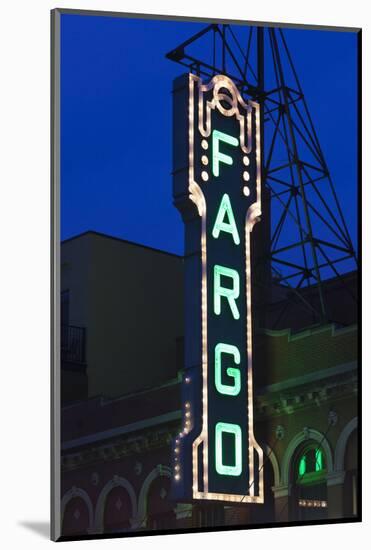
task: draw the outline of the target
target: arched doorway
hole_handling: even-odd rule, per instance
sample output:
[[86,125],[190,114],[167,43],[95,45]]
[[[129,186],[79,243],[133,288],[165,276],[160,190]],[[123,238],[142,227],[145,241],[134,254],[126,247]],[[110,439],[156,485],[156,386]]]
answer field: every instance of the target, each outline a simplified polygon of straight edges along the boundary
[[290,518],[297,521],[319,520],[327,518],[327,467],[325,454],[323,449],[316,441],[305,443],[299,447],[293,458],[291,470],[291,480],[292,492],[290,502]]
[[89,510],[87,504],[81,496],[74,496],[66,504],[63,515],[62,534],[65,536],[75,536],[87,534],[90,522],[89,517]]
[[106,497],[103,520],[105,533],[121,532],[129,530],[131,526],[130,519],[132,516],[132,509],[130,497],[126,489],[121,486],[117,486],[112,489],[111,490]]
[[174,510],[174,503],[169,498],[171,486],[171,479],[166,476],[159,476],[154,479],[150,485],[147,497],[147,527],[150,529],[154,529],[158,530],[176,528],[176,516]]

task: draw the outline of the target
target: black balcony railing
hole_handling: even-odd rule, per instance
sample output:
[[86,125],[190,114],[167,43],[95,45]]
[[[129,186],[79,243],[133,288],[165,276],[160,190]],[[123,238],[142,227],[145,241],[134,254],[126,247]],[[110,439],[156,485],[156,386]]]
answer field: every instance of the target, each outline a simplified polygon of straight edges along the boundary
[[61,325],[61,361],[66,362],[80,364],[85,364],[85,328],[76,326],[66,325]]

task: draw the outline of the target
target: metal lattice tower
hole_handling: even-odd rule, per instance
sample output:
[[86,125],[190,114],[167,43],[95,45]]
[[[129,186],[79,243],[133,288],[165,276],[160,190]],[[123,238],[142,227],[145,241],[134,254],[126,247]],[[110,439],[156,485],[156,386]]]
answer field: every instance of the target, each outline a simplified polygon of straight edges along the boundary
[[[242,96],[259,101],[264,117],[262,136],[264,220],[260,232],[260,244],[256,248],[255,260],[257,264],[255,279],[263,290],[259,294],[267,301],[285,295],[290,296],[309,311],[313,323],[337,322],[326,302],[325,282],[336,277],[355,304],[354,290],[344,280],[345,273],[356,269],[356,255],[335,190],[288,46],[283,29],[243,25],[211,24],[167,54],[168,58],[185,66],[190,71],[208,80],[217,73],[225,74],[235,82]],[[278,326],[292,300],[287,301],[274,322],[273,329]]]

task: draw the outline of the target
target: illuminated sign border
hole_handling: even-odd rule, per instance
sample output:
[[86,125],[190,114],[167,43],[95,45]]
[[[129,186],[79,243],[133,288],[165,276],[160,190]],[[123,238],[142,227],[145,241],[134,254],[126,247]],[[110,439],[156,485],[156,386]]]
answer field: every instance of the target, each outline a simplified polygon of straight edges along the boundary
[[[263,452],[255,440],[253,428],[252,348],[251,289],[251,267],[250,263],[251,249],[250,237],[254,226],[261,214],[261,166],[260,143],[260,109],[258,103],[249,100],[249,106],[244,102],[233,82],[227,77],[223,75],[215,75],[208,84],[203,85],[201,79],[195,75],[189,73],[189,173],[188,186],[191,200],[195,203],[201,219],[201,250],[202,272],[201,297],[202,319],[201,323],[202,339],[202,431],[192,444],[193,495],[195,499],[264,503],[263,460]],[[209,137],[211,130],[211,109],[217,109],[225,116],[235,116],[240,124],[240,143],[242,150],[246,153],[251,153],[251,110],[255,108],[256,132],[256,201],[249,208],[246,215],[245,228],[246,287],[247,327],[247,394],[249,473],[249,482],[246,495],[234,494],[214,493],[208,492],[208,360],[207,337],[207,258],[206,235],[206,203],[204,195],[194,176],[194,90],[196,83],[198,87],[199,131],[203,137]],[[198,491],[198,446],[203,442],[203,491]],[[203,115],[203,99],[202,94],[214,88],[213,100],[206,103],[206,128],[202,127]],[[255,496],[254,461],[254,449],[259,457],[258,471],[258,494]],[[245,124],[245,117],[239,113],[238,103],[247,111],[247,124]],[[220,102],[226,101],[232,108],[226,110]],[[218,91],[225,88],[229,92],[231,97]]]

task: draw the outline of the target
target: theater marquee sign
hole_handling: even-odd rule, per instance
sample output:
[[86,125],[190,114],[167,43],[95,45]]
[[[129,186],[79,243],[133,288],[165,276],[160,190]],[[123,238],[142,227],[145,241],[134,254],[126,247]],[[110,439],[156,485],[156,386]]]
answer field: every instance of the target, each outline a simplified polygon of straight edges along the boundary
[[253,101],[245,102],[232,81],[224,75],[216,75],[207,83],[191,73],[174,81],[174,203],[181,212],[185,225],[185,369],[182,393],[184,425],[174,445],[174,493],[176,498],[216,500],[235,502],[263,502],[263,454],[254,437],[253,421],[251,279],[250,239],[254,226],[261,214],[260,150],[260,124],[259,105]]

